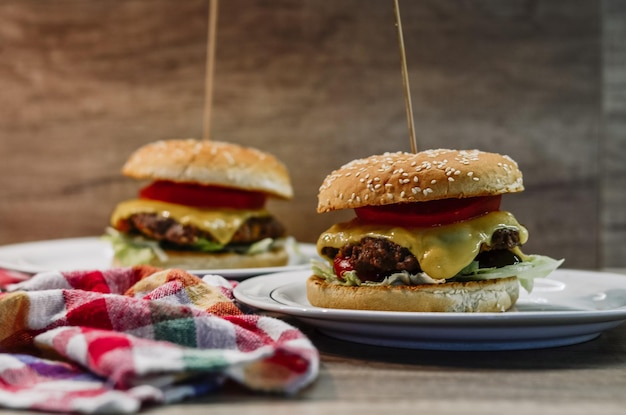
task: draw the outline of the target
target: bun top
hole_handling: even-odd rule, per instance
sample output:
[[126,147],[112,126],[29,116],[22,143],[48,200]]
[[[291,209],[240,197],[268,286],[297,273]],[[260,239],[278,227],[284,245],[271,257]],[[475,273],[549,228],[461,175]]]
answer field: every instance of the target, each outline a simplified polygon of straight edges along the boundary
[[506,155],[470,150],[432,149],[416,153],[399,152],[377,155],[351,161],[327,176],[319,190],[317,211],[321,213],[341,209],[385,205],[397,203],[429,201],[450,198],[464,198],[524,191],[522,175],[516,162]]
[[154,142],[141,147],[133,153],[122,168],[122,173],[130,177],[138,179],[165,180],[206,185],[213,185],[262,192],[288,200],[294,195],[287,168],[272,155],[253,148],[243,147],[235,144],[215,141],[188,139],[177,139]]

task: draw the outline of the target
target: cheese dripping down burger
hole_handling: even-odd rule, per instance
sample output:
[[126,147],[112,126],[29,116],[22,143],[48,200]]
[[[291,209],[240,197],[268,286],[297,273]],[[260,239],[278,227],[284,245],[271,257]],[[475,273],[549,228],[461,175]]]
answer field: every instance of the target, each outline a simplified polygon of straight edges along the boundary
[[532,290],[533,278],[546,276],[563,262],[543,256],[523,254],[521,247],[528,239],[528,232],[511,213],[499,210],[502,194],[524,191],[522,175],[516,162],[507,156],[475,150],[436,149],[414,153],[396,152],[355,160],[328,175],[319,190],[317,211],[321,213],[341,209],[354,209],[356,217],[349,222],[336,224],[322,234],[317,241],[317,251],[325,261],[313,262],[313,275],[307,281],[307,296],[311,304],[318,307],[371,310],[434,312],[501,312],[511,308],[518,299],[520,283],[528,291]]
[[134,152],[122,168],[122,174],[137,179],[150,180],[149,184],[140,190],[138,198],[119,203],[112,214],[106,238],[112,241],[115,265],[150,264],[163,267],[179,267],[189,269],[247,268],[284,265],[289,261],[285,245],[285,228],[265,207],[267,198],[291,199],[293,194],[287,168],[273,156],[255,149],[217,141],[182,139],[161,141],[145,145]]

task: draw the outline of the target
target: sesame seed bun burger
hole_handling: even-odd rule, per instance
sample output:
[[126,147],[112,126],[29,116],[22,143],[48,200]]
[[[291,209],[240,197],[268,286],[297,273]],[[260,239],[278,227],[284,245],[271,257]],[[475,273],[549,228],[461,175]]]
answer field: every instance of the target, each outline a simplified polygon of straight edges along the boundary
[[123,167],[122,173],[132,178],[150,182],[139,191],[138,198],[119,203],[112,214],[106,237],[112,241],[115,265],[151,264],[162,267],[178,267],[188,269],[212,269],[278,266],[287,264],[288,256],[285,246],[285,228],[265,207],[267,198],[290,199],[293,193],[287,168],[273,156],[255,149],[218,141],[182,139],[155,142],[141,147],[132,154]]
[[429,312],[499,312],[509,310],[518,299],[520,284],[530,292],[534,278],[546,276],[563,262],[543,256],[523,254],[521,248],[528,238],[528,232],[510,212],[500,210],[501,195],[524,191],[522,175],[516,162],[507,156],[475,150],[458,150],[439,149],[412,153],[388,153],[352,161],[327,176],[319,190],[317,211],[321,213],[342,209],[354,209],[356,217],[348,222],[336,224],[319,236],[317,244],[318,254],[327,261],[313,263],[314,275],[307,280],[307,295],[311,304],[317,307],[371,310]]

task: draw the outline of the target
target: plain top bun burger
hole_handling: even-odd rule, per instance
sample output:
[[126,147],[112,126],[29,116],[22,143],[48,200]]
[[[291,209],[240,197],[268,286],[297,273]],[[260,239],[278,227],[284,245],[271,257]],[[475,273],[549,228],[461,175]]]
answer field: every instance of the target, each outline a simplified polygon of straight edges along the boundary
[[520,248],[528,240],[528,232],[510,212],[499,210],[502,194],[524,191],[522,174],[516,162],[508,156],[474,150],[437,149],[414,153],[396,152],[355,160],[328,175],[319,190],[318,213],[342,209],[354,209],[356,217],[348,222],[335,224],[318,238],[317,246],[318,254],[328,262],[313,263],[314,275],[307,280],[307,295],[311,304],[319,307],[394,311],[455,312],[481,312],[504,311],[512,307],[518,299],[520,283],[528,291],[532,290],[533,278],[546,276],[563,262],[539,255],[525,255]]
[[265,209],[267,198],[291,199],[293,195],[289,174],[285,166],[270,154],[255,149],[218,141],[181,139],[154,142],[141,147],[133,153],[122,168],[122,173],[135,179],[150,181],[148,185],[140,190],[137,198],[119,203],[111,216],[107,237],[112,241],[117,265],[150,264],[165,267],[180,267],[191,269],[241,268],[284,265],[289,261],[285,245],[285,227]]

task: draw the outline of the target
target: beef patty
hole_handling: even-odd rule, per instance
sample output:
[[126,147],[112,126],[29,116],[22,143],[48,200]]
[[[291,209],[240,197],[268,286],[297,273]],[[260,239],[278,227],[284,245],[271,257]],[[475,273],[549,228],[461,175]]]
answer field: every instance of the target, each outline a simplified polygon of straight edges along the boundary
[[[184,225],[172,218],[165,217],[152,213],[139,213],[131,216],[122,224],[118,227],[129,233],[138,233],[155,240],[160,241],[168,245],[183,246],[195,245],[199,238],[215,241],[212,235],[192,225]],[[234,235],[229,244],[250,244],[266,238],[278,238],[284,236],[286,231],[284,226],[272,216],[250,218],[241,225]]]
[[[348,244],[339,249],[328,247],[322,248],[322,254],[330,258],[340,257],[349,261],[362,281],[380,281],[392,274],[399,271],[406,271],[412,274],[422,272],[417,258],[409,250],[385,238],[365,237],[356,244]],[[509,250],[520,245],[519,233],[516,229],[508,228],[501,228],[494,232],[489,248],[477,256],[481,266],[494,266],[498,267],[519,262],[519,258],[515,257]]]

